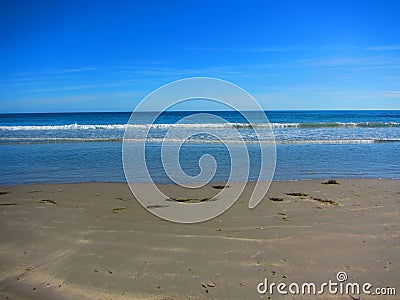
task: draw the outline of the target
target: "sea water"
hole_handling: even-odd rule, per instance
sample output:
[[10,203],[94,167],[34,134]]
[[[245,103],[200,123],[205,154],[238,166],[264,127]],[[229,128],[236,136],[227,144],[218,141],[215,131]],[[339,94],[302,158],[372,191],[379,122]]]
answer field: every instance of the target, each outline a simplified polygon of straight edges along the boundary
[[[151,124],[154,113],[140,113],[127,125],[131,113],[112,112],[102,113],[0,114],[0,184],[83,182],[97,181],[102,182],[125,182],[122,160],[122,145],[125,129],[130,128],[130,143],[146,144],[146,162],[153,181],[164,183],[170,183],[160,158],[161,148],[167,144],[181,143],[180,162],[184,171],[190,176],[194,176],[200,172],[199,159],[205,154],[211,154],[217,162],[217,171],[212,181],[224,181],[231,175],[234,181],[235,174],[230,174],[230,157],[226,145],[233,147],[238,143],[237,132],[246,144],[250,159],[250,172],[248,180],[256,180],[259,169],[259,152],[258,143],[270,142],[270,130],[273,130],[276,147],[277,159],[274,180],[292,180],[318,178],[391,178],[400,179],[400,111],[276,111],[266,112],[270,124],[253,118],[250,125],[240,113],[231,111],[203,112],[198,118],[186,120],[185,118],[200,112],[178,111],[168,111],[163,113]],[[146,177],[137,177],[136,182],[146,182]],[[201,129],[202,134],[192,134],[194,129]],[[220,117],[221,121],[206,116],[215,115]],[[171,137],[167,134],[172,128],[174,133]]]

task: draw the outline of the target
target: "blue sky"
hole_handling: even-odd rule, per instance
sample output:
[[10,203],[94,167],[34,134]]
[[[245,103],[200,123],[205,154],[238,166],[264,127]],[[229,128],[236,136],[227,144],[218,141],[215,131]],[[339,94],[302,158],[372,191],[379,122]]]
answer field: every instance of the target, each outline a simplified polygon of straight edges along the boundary
[[252,94],[267,109],[400,109],[400,1],[162,1],[17,1],[1,1],[0,11],[0,112],[125,111],[131,111],[140,100],[153,90],[169,82],[187,77],[202,76],[221,78],[237,84]]

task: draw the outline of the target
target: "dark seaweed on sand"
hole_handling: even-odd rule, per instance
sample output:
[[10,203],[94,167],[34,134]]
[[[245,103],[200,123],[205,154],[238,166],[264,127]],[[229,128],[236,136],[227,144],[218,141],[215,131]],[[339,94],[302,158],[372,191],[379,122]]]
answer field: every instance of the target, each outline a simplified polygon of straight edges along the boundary
[[121,207],[117,208],[113,208],[112,210],[112,213],[116,214],[117,213],[122,210],[124,210],[128,208],[129,207]]
[[324,204],[335,205],[335,206],[339,205],[339,203],[333,200],[324,199],[318,198],[313,197],[312,199],[322,203]]
[[221,189],[228,188],[231,186],[227,185],[226,186],[224,185],[216,185],[212,187],[215,189]]
[[272,201],[276,202],[280,202],[284,201],[284,198],[272,197],[268,198]]
[[286,195],[301,197],[308,197],[309,195],[305,193],[299,192],[294,192],[290,193],[286,193]]
[[154,205],[145,206],[147,207],[145,208],[151,209],[160,208],[164,208],[169,206],[156,204]]
[[54,201],[50,199],[43,199],[37,202],[40,203],[48,203],[56,205],[57,203]]
[[329,180],[325,182],[321,183],[324,184],[329,185],[333,185],[334,184],[339,185],[339,182],[336,180],[332,179],[330,180]]
[[211,201],[215,201],[219,199],[215,197],[213,198],[209,198],[209,197],[198,199],[200,198],[185,198],[175,197],[171,197],[166,199],[168,201],[172,201],[182,203],[197,203]]

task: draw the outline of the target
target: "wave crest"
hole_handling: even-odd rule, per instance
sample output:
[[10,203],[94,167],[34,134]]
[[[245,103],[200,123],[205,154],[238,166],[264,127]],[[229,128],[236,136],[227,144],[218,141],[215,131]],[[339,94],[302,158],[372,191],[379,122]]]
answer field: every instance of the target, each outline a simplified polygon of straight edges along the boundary
[[128,127],[134,129],[158,129],[181,128],[231,128],[242,129],[261,128],[265,127],[267,129],[271,127],[274,129],[285,128],[351,128],[355,127],[368,128],[395,127],[400,127],[400,122],[318,122],[314,123],[261,123],[257,124],[243,123],[214,123],[192,124],[124,124],[75,124],[77,123],[66,125],[31,125],[9,126],[0,126],[0,130],[5,131],[27,131],[42,130],[40,131],[49,130],[124,130]]

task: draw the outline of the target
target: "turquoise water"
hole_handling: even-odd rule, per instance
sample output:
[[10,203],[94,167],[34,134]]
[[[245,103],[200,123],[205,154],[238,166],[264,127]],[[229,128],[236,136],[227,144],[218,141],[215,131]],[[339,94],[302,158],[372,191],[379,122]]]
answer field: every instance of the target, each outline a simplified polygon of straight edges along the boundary
[[[174,135],[166,139],[166,143],[178,143],[185,139],[195,128],[203,130],[206,134],[197,134],[183,144],[180,155],[180,161],[184,171],[193,176],[199,173],[198,159],[205,154],[213,154],[218,166],[214,181],[225,181],[229,175],[230,162],[226,147],[214,136],[222,136],[225,143],[237,143],[232,132],[237,130],[246,143],[250,158],[251,166],[249,180],[255,180],[259,167],[259,154],[256,141],[263,142],[263,129],[267,140],[269,127],[273,129],[277,146],[277,162],[274,180],[291,180],[317,178],[337,178],[364,177],[400,179],[400,111],[274,111],[266,113],[271,125],[255,122],[251,126],[237,112],[212,112],[227,121],[221,123],[210,123],[206,116],[187,123],[176,124],[179,120],[196,112],[167,112],[162,114],[153,126],[147,122],[153,116],[152,112],[139,114],[132,124],[126,125],[131,113],[74,113],[52,114],[0,114],[0,184],[43,183],[100,181],[109,182],[121,182],[125,181],[122,165],[121,153],[122,141],[125,129],[129,126],[133,131],[132,143],[143,143],[143,134],[150,128],[149,135],[145,137],[146,143],[146,161],[153,180],[165,183],[170,182],[163,169],[160,158],[161,143],[170,129],[174,129]],[[260,130],[261,135],[256,137],[252,126]],[[142,182],[144,178],[137,178],[137,182]]]

